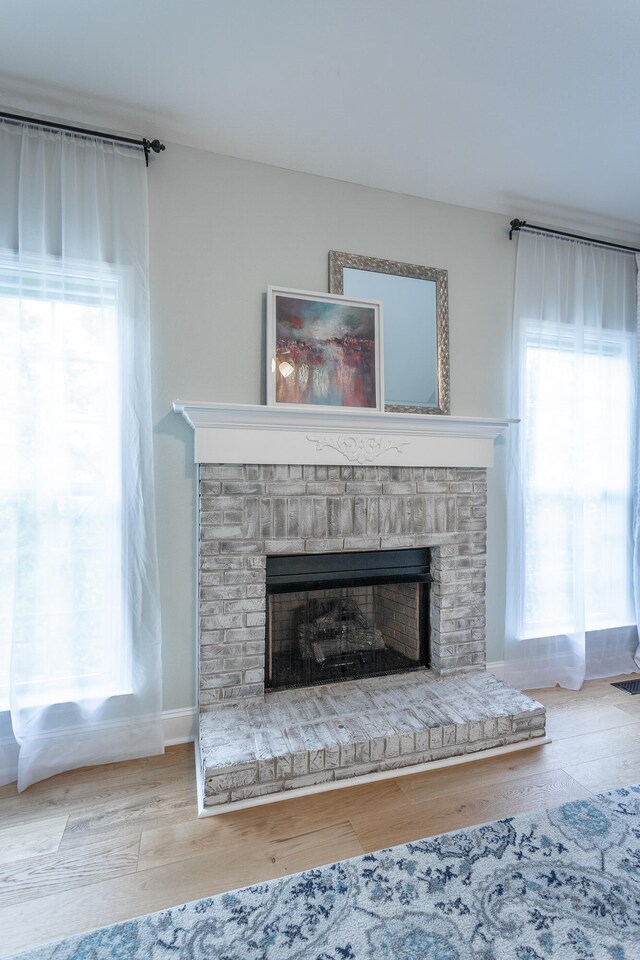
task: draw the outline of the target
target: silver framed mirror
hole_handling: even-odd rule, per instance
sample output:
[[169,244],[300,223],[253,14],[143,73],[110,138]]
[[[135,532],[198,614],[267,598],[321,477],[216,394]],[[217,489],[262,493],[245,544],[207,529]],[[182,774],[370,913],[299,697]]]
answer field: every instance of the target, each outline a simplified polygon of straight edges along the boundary
[[329,251],[329,292],[356,298],[381,300],[383,305],[384,410],[392,412],[431,414],[449,414],[448,274],[446,270],[336,251]]

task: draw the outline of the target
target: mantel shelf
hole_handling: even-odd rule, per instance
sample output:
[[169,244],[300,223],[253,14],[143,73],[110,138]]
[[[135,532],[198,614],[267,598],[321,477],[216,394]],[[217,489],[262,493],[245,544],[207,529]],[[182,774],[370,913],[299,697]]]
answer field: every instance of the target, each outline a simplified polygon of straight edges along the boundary
[[174,412],[181,414],[194,431],[195,462],[202,463],[342,464],[409,466],[487,467],[493,465],[493,445],[514,420],[362,411],[336,412],[326,408],[299,408],[183,401],[173,403]]

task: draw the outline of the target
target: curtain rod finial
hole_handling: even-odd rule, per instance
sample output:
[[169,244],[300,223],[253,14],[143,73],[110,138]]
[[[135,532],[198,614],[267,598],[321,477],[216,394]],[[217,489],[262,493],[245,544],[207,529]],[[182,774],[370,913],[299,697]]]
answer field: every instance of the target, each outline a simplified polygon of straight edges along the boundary
[[144,137],[142,141],[145,154],[146,165],[148,166],[149,160],[149,154],[151,150],[157,155],[166,149],[165,144],[156,139],[150,141]]
[[510,221],[509,239],[512,239],[513,232],[518,231],[523,227],[526,226],[526,221],[515,218]]

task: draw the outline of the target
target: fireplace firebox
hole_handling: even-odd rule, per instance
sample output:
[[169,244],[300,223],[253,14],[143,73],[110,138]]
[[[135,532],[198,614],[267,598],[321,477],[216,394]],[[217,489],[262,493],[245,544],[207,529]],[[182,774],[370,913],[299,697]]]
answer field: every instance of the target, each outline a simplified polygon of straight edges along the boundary
[[267,620],[265,663],[265,687],[272,690],[302,687],[359,678],[404,672],[429,665],[429,615],[430,549],[421,548],[304,555],[268,556],[266,560]]

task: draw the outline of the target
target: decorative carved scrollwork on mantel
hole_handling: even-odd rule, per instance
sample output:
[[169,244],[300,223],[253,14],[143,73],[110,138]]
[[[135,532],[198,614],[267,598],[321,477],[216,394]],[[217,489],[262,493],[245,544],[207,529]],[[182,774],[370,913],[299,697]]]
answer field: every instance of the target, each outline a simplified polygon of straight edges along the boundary
[[389,451],[394,450],[401,454],[404,452],[402,448],[408,445],[409,441],[403,441],[377,436],[338,434],[332,435],[307,435],[307,440],[316,444],[316,451],[328,447],[335,450],[351,462],[356,462],[360,464],[370,463]]
[[449,416],[418,416],[414,414],[373,411],[333,411],[327,407],[292,409],[287,407],[175,401],[174,408],[194,430],[194,459],[196,463],[329,465],[337,462],[383,466],[488,467],[492,465],[494,442],[506,431],[510,421]]

